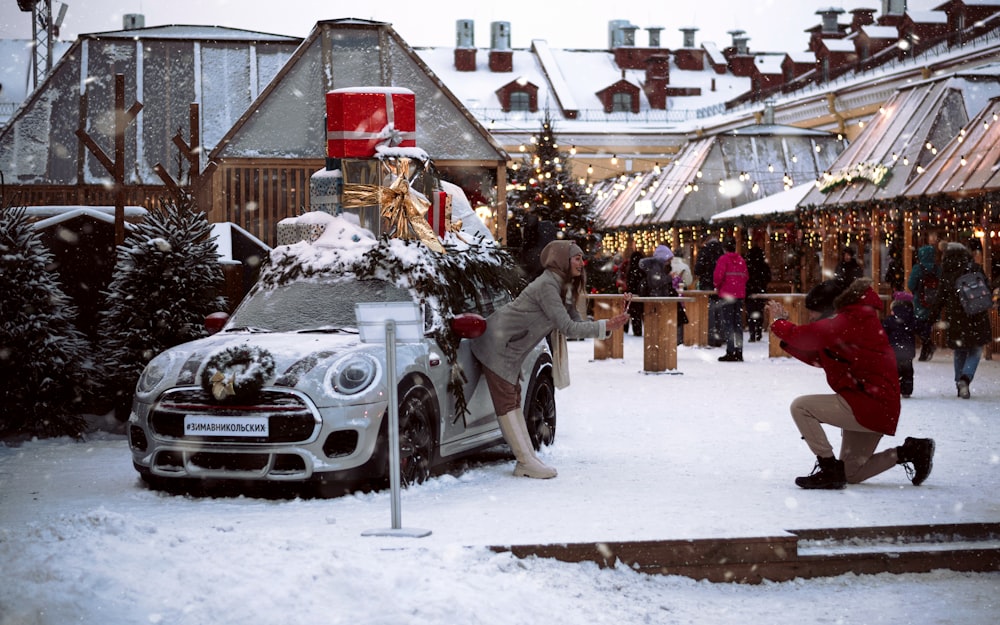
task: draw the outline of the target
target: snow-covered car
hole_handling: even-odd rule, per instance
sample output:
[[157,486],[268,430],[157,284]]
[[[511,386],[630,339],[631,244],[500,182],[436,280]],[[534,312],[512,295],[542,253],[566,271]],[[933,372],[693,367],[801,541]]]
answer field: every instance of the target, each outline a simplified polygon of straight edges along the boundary
[[[388,475],[388,397],[385,342],[362,342],[356,319],[355,303],[413,302],[421,307],[424,322],[416,340],[395,345],[402,484],[419,483],[448,461],[503,442],[481,367],[472,355],[468,339],[482,332],[487,314],[509,300],[516,279],[506,254],[491,241],[473,245],[455,238],[445,254],[432,252],[418,242],[377,238],[347,218],[326,216],[320,238],[274,248],[255,286],[216,334],[171,348],[152,359],[138,382],[128,428],[134,467],[150,486],[167,488],[197,480],[309,482],[328,492],[352,483],[377,481]],[[554,442],[556,413],[550,354],[543,341],[525,362],[522,381],[526,421],[536,448]]]

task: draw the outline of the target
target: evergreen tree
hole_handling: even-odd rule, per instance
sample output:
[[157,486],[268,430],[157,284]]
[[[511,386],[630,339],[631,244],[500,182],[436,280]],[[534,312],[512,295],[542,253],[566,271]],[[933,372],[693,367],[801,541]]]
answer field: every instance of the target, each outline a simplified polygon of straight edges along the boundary
[[146,364],[159,353],[170,347],[205,336],[204,321],[207,314],[225,309],[225,301],[217,295],[224,279],[214,239],[210,238],[211,227],[204,213],[196,211],[189,198],[179,203],[167,202],[129,232],[123,244],[117,248],[116,265],[99,322],[105,392],[112,394],[120,418],[128,414],[135,386]]
[[582,248],[588,261],[597,251],[597,237],[593,235],[592,195],[588,193],[586,187],[572,177],[569,154],[560,150],[551,117],[546,113],[539,132],[533,139],[534,152],[525,154],[521,160],[508,168],[507,175],[510,182],[507,200],[512,216],[507,223],[510,244],[520,247],[519,259],[531,278],[542,271],[537,259],[541,248],[554,238],[572,239]]
[[0,435],[60,436],[67,435],[79,438],[85,430],[85,422],[79,414],[84,390],[90,378],[88,373],[90,346],[84,335],[75,327],[76,309],[47,268],[53,263],[53,257],[27,219],[25,209],[6,206],[0,210],[0,356]]

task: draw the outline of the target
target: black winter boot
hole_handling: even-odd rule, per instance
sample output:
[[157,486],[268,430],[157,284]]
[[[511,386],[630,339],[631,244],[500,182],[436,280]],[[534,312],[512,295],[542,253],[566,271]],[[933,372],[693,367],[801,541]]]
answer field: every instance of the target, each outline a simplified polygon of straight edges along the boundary
[[844,465],[842,461],[834,457],[825,458],[817,456],[817,462],[812,474],[808,476],[796,478],[795,482],[797,486],[806,489],[842,489],[846,487],[846,479]]
[[902,446],[897,447],[897,464],[902,464],[913,485],[918,486],[924,482],[931,472],[933,464],[933,455],[936,447],[933,439],[927,439],[907,437]]
[[923,342],[920,353],[918,359],[920,361],[930,361],[935,351],[935,347],[931,339],[927,341]]

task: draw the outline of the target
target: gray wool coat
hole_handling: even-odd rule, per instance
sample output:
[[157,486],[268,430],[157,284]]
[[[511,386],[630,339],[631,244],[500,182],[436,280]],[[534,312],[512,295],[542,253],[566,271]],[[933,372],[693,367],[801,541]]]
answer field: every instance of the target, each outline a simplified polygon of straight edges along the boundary
[[484,334],[472,341],[472,351],[476,358],[487,368],[509,383],[517,385],[522,364],[527,355],[535,346],[555,329],[559,329],[568,339],[597,338],[607,338],[606,321],[582,321],[575,307],[562,301],[561,294],[562,277],[549,268],[527,286],[516,299],[497,310],[487,318],[487,328]]

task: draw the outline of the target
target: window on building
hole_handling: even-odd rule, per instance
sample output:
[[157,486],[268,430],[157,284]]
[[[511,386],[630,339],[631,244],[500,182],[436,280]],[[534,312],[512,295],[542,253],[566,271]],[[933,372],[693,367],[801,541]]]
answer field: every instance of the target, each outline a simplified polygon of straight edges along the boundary
[[511,91],[509,95],[509,111],[531,111],[531,97],[529,92],[525,91]]
[[612,97],[612,112],[633,112],[633,99],[632,94],[623,92],[614,93]]

